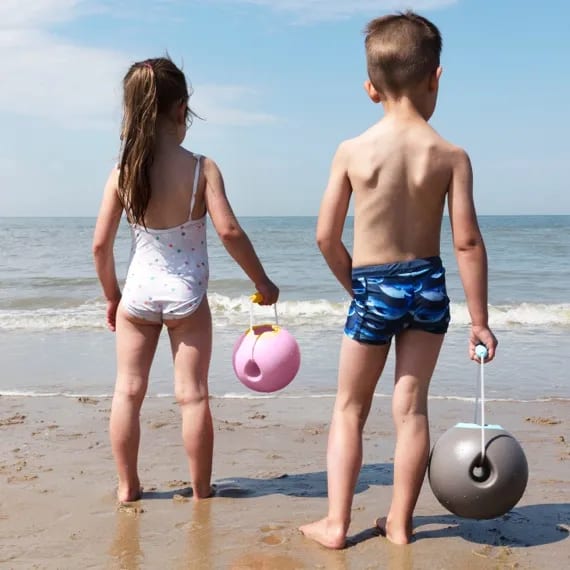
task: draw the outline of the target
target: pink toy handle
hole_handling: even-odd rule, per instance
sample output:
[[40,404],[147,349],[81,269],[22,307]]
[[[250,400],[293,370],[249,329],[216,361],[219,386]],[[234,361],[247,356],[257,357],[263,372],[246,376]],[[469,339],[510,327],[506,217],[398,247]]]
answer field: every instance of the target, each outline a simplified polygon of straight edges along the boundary
[[[261,294],[258,292],[250,297],[251,302],[250,307],[250,329],[253,329],[254,325],[254,305],[259,303],[262,298]],[[276,326],[279,326],[279,321],[277,309],[277,302],[273,306],[274,310],[274,314],[275,322]]]

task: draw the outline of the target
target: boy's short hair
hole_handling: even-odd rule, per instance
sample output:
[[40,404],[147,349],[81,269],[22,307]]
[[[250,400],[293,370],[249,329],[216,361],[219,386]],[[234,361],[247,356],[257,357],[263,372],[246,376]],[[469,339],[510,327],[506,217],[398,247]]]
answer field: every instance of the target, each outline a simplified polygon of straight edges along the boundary
[[365,29],[366,37],[365,42],[368,73],[371,82],[378,91],[398,95],[408,88],[415,86],[439,67],[442,44],[442,37],[437,27],[427,19],[408,10],[407,12],[381,17],[371,21]]

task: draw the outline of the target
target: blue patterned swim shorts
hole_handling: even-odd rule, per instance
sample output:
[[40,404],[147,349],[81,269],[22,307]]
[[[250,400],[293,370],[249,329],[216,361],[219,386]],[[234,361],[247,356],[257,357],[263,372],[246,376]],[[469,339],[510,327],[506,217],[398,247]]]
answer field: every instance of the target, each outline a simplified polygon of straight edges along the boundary
[[353,301],[350,306],[344,332],[349,337],[359,342],[378,345],[390,343],[392,337],[407,329],[415,329],[437,334],[445,334],[450,320],[449,303],[445,283],[445,270],[439,256],[381,265],[354,268],[352,274]]

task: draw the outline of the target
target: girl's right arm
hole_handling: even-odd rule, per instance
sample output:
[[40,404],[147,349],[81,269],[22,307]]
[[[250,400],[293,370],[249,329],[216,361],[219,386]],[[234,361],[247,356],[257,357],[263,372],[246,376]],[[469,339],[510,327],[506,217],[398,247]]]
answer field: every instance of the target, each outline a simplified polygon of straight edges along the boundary
[[118,196],[118,169],[114,168],[108,178],[95,228],[92,248],[97,274],[101,283],[107,303],[107,324],[110,330],[115,331],[116,313],[121,296],[121,292],[116,275],[113,249],[115,238],[122,214],[123,208]]
[[204,157],[204,176],[206,184],[205,195],[206,205],[214,226],[224,246],[233,259],[237,262],[254,284],[256,288],[263,296],[263,300],[260,304],[271,305],[277,302],[279,295],[279,288],[268,278],[248,236],[241,227],[233,212],[226,195],[223,177],[216,163],[210,159]]

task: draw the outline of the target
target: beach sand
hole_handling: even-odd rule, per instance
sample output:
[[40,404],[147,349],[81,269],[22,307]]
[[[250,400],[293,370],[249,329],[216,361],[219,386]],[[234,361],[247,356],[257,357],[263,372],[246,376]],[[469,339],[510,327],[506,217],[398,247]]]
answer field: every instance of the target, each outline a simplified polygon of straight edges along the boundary
[[[0,567],[5,568],[136,568],[257,569],[416,569],[570,568],[570,402],[560,401],[532,403],[498,402],[488,403],[487,421],[501,424],[520,440],[529,460],[530,476],[527,491],[517,507],[502,518],[481,522],[460,519],[446,512],[435,499],[426,481],[416,511],[416,541],[409,547],[394,547],[372,530],[373,519],[386,513],[391,496],[393,437],[389,399],[376,398],[365,433],[365,461],[355,497],[349,547],[339,552],[328,551],[298,534],[297,526],[324,515],[326,507],[325,457],[327,430],[333,399],[212,399],[216,435],[214,478],[218,490],[215,498],[194,505],[189,496],[187,467],[181,442],[179,413],[171,398],[147,398],[142,411],[143,433],[139,464],[145,493],[142,501],[117,508],[114,497],[115,472],[107,432],[110,399],[0,397]],[[430,407],[433,440],[457,421],[471,421],[473,403],[432,399]]]

